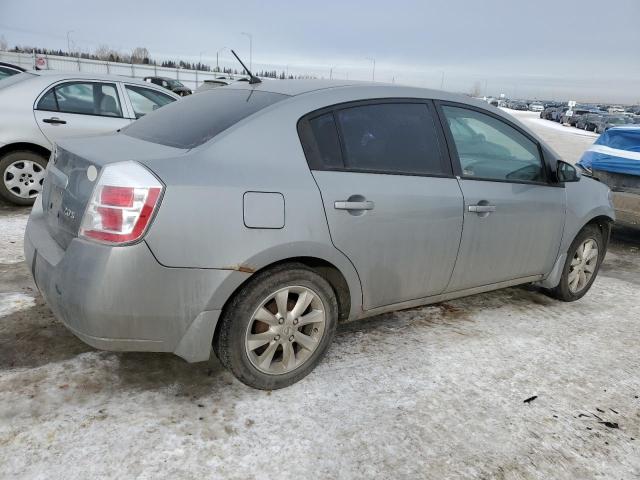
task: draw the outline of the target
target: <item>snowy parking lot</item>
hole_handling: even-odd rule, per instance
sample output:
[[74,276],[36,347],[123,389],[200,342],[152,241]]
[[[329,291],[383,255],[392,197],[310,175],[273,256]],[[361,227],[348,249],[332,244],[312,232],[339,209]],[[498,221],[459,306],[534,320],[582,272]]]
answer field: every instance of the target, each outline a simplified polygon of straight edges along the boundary
[[[98,352],[77,339],[53,316],[34,285],[22,253],[22,235],[29,210],[0,205],[0,478],[221,478],[244,479],[301,478],[376,478],[625,479],[640,478],[640,232],[616,229],[604,264],[591,291],[580,301],[570,304],[555,301],[532,287],[513,288],[341,325],[326,359],[306,379],[283,390],[269,392],[253,390],[240,383],[213,358],[207,363],[189,364],[172,355]],[[597,136],[537,118],[533,112],[514,112],[568,160],[575,163]]]

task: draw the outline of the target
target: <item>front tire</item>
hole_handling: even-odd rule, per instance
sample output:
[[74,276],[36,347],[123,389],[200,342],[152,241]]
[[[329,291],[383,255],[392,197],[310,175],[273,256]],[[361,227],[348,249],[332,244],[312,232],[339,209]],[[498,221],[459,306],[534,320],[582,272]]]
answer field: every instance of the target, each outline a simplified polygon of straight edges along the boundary
[[0,197],[13,204],[25,206],[33,205],[37,196],[41,191],[45,176],[45,172],[48,160],[41,154],[26,150],[12,151],[0,158]]
[[594,225],[586,225],[578,234],[569,248],[560,282],[558,286],[548,291],[552,296],[560,300],[568,302],[575,301],[583,297],[591,287],[596,277],[606,252],[603,236],[600,229]]
[[226,307],[220,320],[220,327],[214,338],[213,348],[221,363],[243,383],[254,388],[269,390],[283,388],[297,382],[311,372],[324,356],[334,336],[338,318],[337,300],[334,291],[328,282],[314,271],[301,263],[282,265],[257,274],[238,292]]

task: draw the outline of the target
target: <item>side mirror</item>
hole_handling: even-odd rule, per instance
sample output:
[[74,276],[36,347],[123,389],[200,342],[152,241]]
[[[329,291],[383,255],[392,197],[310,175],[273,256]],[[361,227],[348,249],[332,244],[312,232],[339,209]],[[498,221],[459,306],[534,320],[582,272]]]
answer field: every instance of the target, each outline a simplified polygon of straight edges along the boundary
[[557,164],[557,168],[556,172],[558,181],[562,183],[571,182],[576,182],[580,180],[580,174],[578,170],[572,165],[564,161],[558,160]]

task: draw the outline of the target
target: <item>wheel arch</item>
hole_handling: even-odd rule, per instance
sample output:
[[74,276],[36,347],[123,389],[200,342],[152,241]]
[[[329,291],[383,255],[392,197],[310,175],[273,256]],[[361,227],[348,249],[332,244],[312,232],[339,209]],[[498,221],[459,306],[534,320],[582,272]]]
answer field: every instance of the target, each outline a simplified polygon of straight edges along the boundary
[[26,150],[43,155],[43,156],[48,158],[51,154],[51,150],[41,145],[29,142],[16,142],[0,146],[0,159],[7,154],[17,151],[22,151]]
[[[245,285],[253,278],[255,274],[271,270],[287,264],[301,264],[313,270],[328,282],[334,291],[336,295],[338,306],[339,321],[344,321],[357,315],[360,308],[361,310],[361,301],[353,301],[354,297],[361,299],[361,291],[359,287],[359,281],[354,292],[343,272],[335,265],[331,262],[323,258],[312,256],[297,256],[280,259],[253,271],[247,276],[249,268],[245,266],[239,266],[237,271],[245,273],[244,279],[236,285],[231,294],[227,296],[220,308],[221,310],[221,317],[232,301]],[[211,342],[215,344],[216,339],[220,332],[221,322],[217,322]]]

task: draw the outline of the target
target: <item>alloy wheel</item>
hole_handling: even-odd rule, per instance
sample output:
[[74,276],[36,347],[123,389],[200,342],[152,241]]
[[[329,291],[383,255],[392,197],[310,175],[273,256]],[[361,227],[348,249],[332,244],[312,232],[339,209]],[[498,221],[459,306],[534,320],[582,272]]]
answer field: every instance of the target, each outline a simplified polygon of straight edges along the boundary
[[575,294],[583,290],[589,283],[594,274],[598,261],[599,256],[598,245],[594,239],[588,238],[577,248],[570,265],[568,280],[569,290]]
[[275,375],[288,373],[298,368],[306,362],[318,348],[325,331],[326,309],[319,295],[308,287],[298,286],[287,286],[268,296],[254,313],[247,327],[245,338],[245,347],[248,358],[254,367],[264,373]]

